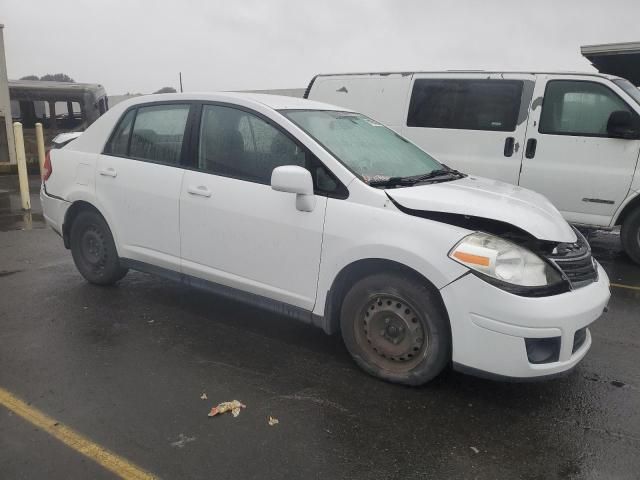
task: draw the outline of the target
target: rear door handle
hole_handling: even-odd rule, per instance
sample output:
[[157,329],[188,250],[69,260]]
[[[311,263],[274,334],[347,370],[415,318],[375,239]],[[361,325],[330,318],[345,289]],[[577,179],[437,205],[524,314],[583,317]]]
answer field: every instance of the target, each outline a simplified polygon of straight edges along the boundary
[[504,148],[504,156],[506,157],[510,157],[512,156],[514,152],[515,138],[513,137],[507,137],[505,141]]
[[211,197],[211,192],[206,186],[202,185],[198,186],[190,186],[187,188],[187,192],[192,195],[200,196],[205,197]]
[[536,151],[537,144],[537,140],[535,138],[531,138],[527,141],[526,146],[525,153],[525,157],[529,159],[534,158]]
[[115,169],[111,168],[107,168],[99,171],[100,175],[103,176],[107,176],[115,178],[117,175],[117,173]]

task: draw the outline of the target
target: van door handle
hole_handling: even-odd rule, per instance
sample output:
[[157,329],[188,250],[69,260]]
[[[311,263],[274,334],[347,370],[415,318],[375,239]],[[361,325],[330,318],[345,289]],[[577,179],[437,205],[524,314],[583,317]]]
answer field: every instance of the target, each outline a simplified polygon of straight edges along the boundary
[[534,138],[530,138],[527,142],[525,152],[525,157],[529,159],[534,158],[536,151],[537,144],[537,140]]
[[200,196],[208,198],[211,197],[211,192],[206,186],[202,185],[198,186],[191,186],[187,187],[187,192],[192,195]]
[[107,168],[99,171],[99,174],[102,176],[107,176],[115,178],[117,175],[117,173],[115,169],[113,168]]
[[512,156],[514,152],[515,138],[513,137],[507,137],[505,141],[504,148],[504,156],[506,157],[510,157]]

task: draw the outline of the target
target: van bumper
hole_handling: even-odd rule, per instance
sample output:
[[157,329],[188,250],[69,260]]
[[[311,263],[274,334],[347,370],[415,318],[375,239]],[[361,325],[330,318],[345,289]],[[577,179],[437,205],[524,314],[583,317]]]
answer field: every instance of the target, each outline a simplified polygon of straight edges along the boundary
[[[513,380],[540,379],[557,376],[573,369],[585,356],[591,345],[591,337],[588,326],[601,316],[610,298],[609,280],[603,268],[598,264],[598,280],[590,285],[559,295],[535,298],[518,296],[502,290],[469,273],[442,289],[441,293],[450,318],[452,334],[452,358],[455,369],[483,377]],[[536,355],[535,348],[543,347],[552,355]]]
[[43,212],[43,216],[47,225],[51,227],[57,233],[62,236],[63,234],[63,224],[67,209],[68,209],[71,203],[61,198],[53,196],[47,193],[46,187],[43,183],[40,190],[40,199]]

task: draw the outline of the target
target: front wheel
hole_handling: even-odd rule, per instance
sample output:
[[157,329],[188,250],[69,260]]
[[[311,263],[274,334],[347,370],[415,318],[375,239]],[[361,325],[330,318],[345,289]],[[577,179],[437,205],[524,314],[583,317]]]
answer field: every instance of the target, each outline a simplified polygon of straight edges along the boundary
[[627,254],[635,263],[640,264],[640,208],[638,208],[630,214],[625,220],[621,229],[621,241],[624,250]]
[[81,211],[74,220],[70,232],[70,242],[71,252],[77,269],[88,282],[100,285],[111,285],[125,276],[127,272],[126,268],[121,267],[114,241],[110,230],[106,222],[98,213],[91,211]]
[[433,288],[405,275],[381,273],[366,277],[354,284],[345,297],[341,311],[341,328],[345,345],[358,365],[370,374],[392,382],[410,385],[422,385],[437,376],[449,362],[451,354],[451,336],[449,322],[440,298]]

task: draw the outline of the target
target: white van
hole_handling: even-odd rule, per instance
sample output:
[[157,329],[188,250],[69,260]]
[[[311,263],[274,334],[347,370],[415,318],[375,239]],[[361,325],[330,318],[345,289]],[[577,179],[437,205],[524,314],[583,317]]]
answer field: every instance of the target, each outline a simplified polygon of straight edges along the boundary
[[305,98],[331,103],[359,111],[387,125],[452,167],[467,173],[493,178],[535,190],[550,199],[570,223],[607,229],[622,225],[621,238],[624,249],[635,262],[640,263],[640,173],[637,168],[640,145],[640,91],[627,80],[609,75],[586,73],[528,73],[467,71],[317,75],[305,91]]

